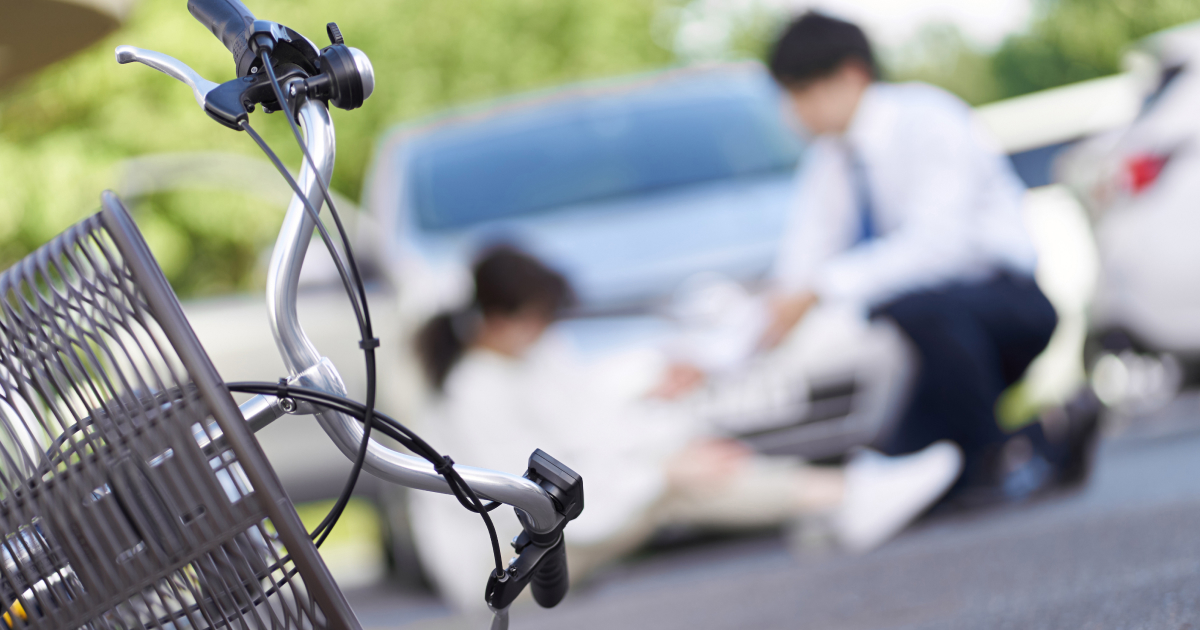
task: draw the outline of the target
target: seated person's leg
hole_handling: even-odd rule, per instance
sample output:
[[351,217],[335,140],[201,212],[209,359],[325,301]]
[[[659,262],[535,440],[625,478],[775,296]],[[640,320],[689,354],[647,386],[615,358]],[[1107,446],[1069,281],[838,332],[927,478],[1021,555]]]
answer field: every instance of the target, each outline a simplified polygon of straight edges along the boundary
[[961,471],[961,456],[956,446],[943,442],[906,457],[891,458],[869,451],[854,456],[846,467],[813,467],[795,459],[758,456],[734,442],[722,439],[693,442],[668,463],[668,485],[657,501],[610,535],[583,545],[567,537],[572,580],[584,579],[596,569],[617,560],[645,543],[661,526],[684,526],[731,531],[744,530],[783,525],[813,515],[827,517],[839,542],[852,552],[864,552],[884,543],[927,509],[949,488]]

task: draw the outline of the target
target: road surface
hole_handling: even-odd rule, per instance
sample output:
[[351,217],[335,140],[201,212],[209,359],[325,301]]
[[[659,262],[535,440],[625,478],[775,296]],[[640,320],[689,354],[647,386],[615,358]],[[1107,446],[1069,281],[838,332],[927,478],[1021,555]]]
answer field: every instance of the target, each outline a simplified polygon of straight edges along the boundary
[[[704,544],[656,554],[611,569],[588,588],[573,593],[555,610],[541,610],[531,604],[512,610],[512,629],[639,629],[810,628],[860,630],[1126,628],[1200,629],[1200,400],[1183,397],[1163,419],[1137,426],[1103,442],[1091,482],[1078,492],[971,513],[934,514],[877,551],[857,558],[834,552],[794,557],[781,535]],[[486,621],[456,618],[431,596],[407,594],[379,586],[347,593],[365,628],[487,628]]]

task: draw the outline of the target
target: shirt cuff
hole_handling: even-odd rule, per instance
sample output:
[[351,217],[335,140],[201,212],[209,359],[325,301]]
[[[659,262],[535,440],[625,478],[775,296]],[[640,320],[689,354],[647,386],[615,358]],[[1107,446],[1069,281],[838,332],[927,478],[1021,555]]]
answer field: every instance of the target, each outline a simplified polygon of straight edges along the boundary
[[822,302],[829,304],[849,305],[867,307],[872,306],[877,299],[878,289],[870,278],[848,265],[833,263],[826,265],[814,280],[811,289]]

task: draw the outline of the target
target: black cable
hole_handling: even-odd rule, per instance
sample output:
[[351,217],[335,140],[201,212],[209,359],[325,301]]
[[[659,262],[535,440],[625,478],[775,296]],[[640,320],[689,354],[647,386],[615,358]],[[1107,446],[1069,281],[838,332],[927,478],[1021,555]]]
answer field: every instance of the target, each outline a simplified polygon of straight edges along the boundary
[[[497,533],[488,513],[498,507],[500,503],[494,502],[484,505],[477,495],[453,466],[453,461],[441,455],[418,435],[383,412],[375,411],[371,421],[380,423],[379,430],[401,443],[404,447],[433,464],[438,473],[445,478],[452,493],[466,509],[480,514],[488,530],[497,572],[503,573],[503,562]],[[234,382],[225,384],[230,391],[274,396],[282,390],[287,396],[339,411],[363,421],[366,415],[366,406],[354,400],[311,388],[265,382]]]
[[278,157],[265,141],[246,120],[239,123],[240,127],[247,132],[277,169],[304,204],[306,209],[312,216],[323,242],[333,257],[335,265],[345,289],[352,300],[352,304],[358,326],[362,329],[365,323],[351,279],[339,255],[337,255],[332,240],[317,211]]
[[[372,418],[383,425],[379,429],[415,453],[434,464],[435,468],[447,481],[451,491],[465,508],[482,515],[488,530],[498,571],[502,571],[502,562],[497,534],[487,513],[499,506],[499,502],[492,502],[485,506],[453,467],[453,461],[443,457],[420,437],[387,415],[377,411]],[[362,420],[366,410],[364,404],[316,389],[259,382],[226,383],[231,391],[276,395],[282,390],[288,396],[337,410]]]
[[[373,405],[374,389],[373,385],[368,387],[368,411],[363,415],[364,431],[352,470],[342,493],[333,507],[323,520],[314,530],[314,535],[319,535],[315,542],[318,549],[328,537],[348,504],[365,463],[366,456],[371,440],[371,434],[374,423],[371,418],[373,414],[370,409]],[[373,383],[375,376],[375,359],[373,350],[367,351],[368,383]]]
[[[325,243],[339,270],[343,283],[354,308],[362,338],[370,338],[366,317],[360,309],[355,291],[337,252],[313,205],[273,151],[247,121],[242,121],[241,126],[255,141],[281,173],[312,215]],[[358,477],[365,462],[365,455],[369,445],[371,422],[366,429],[350,475],[331,511],[310,535],[318,546],[323,543],[329,532],[336,523],[352,495]],[[360,342],[366,356],[368,385],[368,394],[372,402],[374,398],[375,361],[374,348]],[[314,167],[315,176],[320,181],[320,172]],[[363,309],[367,308],[364,300]]]
[[[371,320],[364,287],[350,241],[328,188],[309,151],[275,73],[268,49],[264,47],[258,52],[280,107],[284,113],[298,145],[313,171],[315,177],[342,241],[346,258],[361,307],[360,336],[360,347],[363,351],[366,368],[366,410],[364,420],[364,436],[349,479],[343,492],[330,512],[314,532],[320,536],[317,540],[317,546],[321,545],[327,537],[345,509],[364,464],[369,443],[376,396],[376,380],[374,348],[378,346],[378,340],[374,338]],[[339,255],[330,245],[330,254],[336,259]]]
[[[365,292],[362,288],[361,279],[355,274],[353,281],[347,272],[339,254],[319,216],[318,212],[273,151],[246,120],[240,124],[267,155],[301,200],[311,215],[334,262],[355,313],[361,336],[364,340],[373,338],[369,326],[369,311],[365,301]],[[350,476],[331,511],[311,534],[319,546],[342,514],[352,494],[363,465],[369,444],[371,423],[367,428]],[[374,347],[364,342],[359,344],[364,350],[368,382],[368,396],[373,404],[375,391],[374,383],[375,367]],[[323,184],[323,180],[314,162],[310,162],[317,180]],[[344,246],[349,247],[348,240],[344,240]],[[348,259],[353,260],[352,251]],[[331,213],[336,210],[331,205]],[[345,237],[344,231],[340,236]]]
[[[372,429],[379,422],[380,430],[430,462],[438,473],[445,478],[451,491],[463,507],[481,515],[488,530],[498,576],[504,571],[497,533],[488,513],[501,505],[497,501],[485,505],[453,466],[453,460],[440,455],[418,436],[393,419],[375,410],[376,378],[374,349],[379,345],[374,337],[364,287],[348,236],[327,186],[320,174],[296,123],[270,60],[269,50],[263,48],[259,53],[281,110],[285,112],[294,136],[313,172],[341,239],[350,271],[346,273],[336,249],[320,221],[318,212],[270,148],[245,121],[241,125],[255,140],[280,171],[314,217],[326,246],[334,260],[348,295],[355,290],[362,309],[355,308],[361,335],[360,346],[365,353],[367,376],[366,405],[322,392],[278,384],[233,384],[258,387],[251,392],[276,396],[281,389],[289,391],[292,397],[342,411],[364,422],[364,435],[352,472],[342,493],[334,507],[312,534],[318,546],[324,541],[344,510],[363,467]],[[356,301],[354,295],[350,295],[352,304]]]
[[[366,406],[354,400],[320,390],[292,385],[261,382],[237,382],[225,384],[232,391],[277,396],[281,394],[342,412],[362,420],[366,410]],[[398,441],[407,448],[438,467],[446,465],[445,458],[415,433],[388,415],[376,410],[372,418],[382,424],[376,428]],[[454,483],[462,479],[452,467],[446,474],[451,475]],[[488,512],[493,507],[489,503]]]
[[[326,183],[319,175],[316,179],[325,201],[329,208],[336,227],[346,249],[346,256],[360,297],[365,304],[365,290],[362,284],[356,261],[350,250],[350,242]],[[282,89],[270,60],[269,51],[265,48],[260,51],[260,56],[281,109],[287,109],[287,102]],[[317,172],[316,165],[291,111],[286,111],[289,124],[297,143],[314,172]],[[364,314],[367,331],[371,329],[369,312],[364,307]]]

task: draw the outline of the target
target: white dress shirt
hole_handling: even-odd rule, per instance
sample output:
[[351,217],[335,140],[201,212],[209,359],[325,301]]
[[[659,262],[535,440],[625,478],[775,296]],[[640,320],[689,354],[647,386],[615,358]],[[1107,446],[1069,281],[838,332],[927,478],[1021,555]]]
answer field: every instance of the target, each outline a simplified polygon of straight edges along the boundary
[[[825,302],[843,302],[870,307],[911,292],[955,283],[984,280],[1002,269],[1031,276],[1035,263],[1034,249],[1021,217],[1023,186],[1003,153],[988,138],[967,104],[941,89],[921,83],[891,84],[875,82],[865,91],[846,134],[815,138],[799,168],[796,195],[790,224],[782,242],[774,273],[779,288],[787,292],[813,291]],[[861,216],[853,165],[855,157],[860,161],[869,191],[874,238],[860,242]]]

